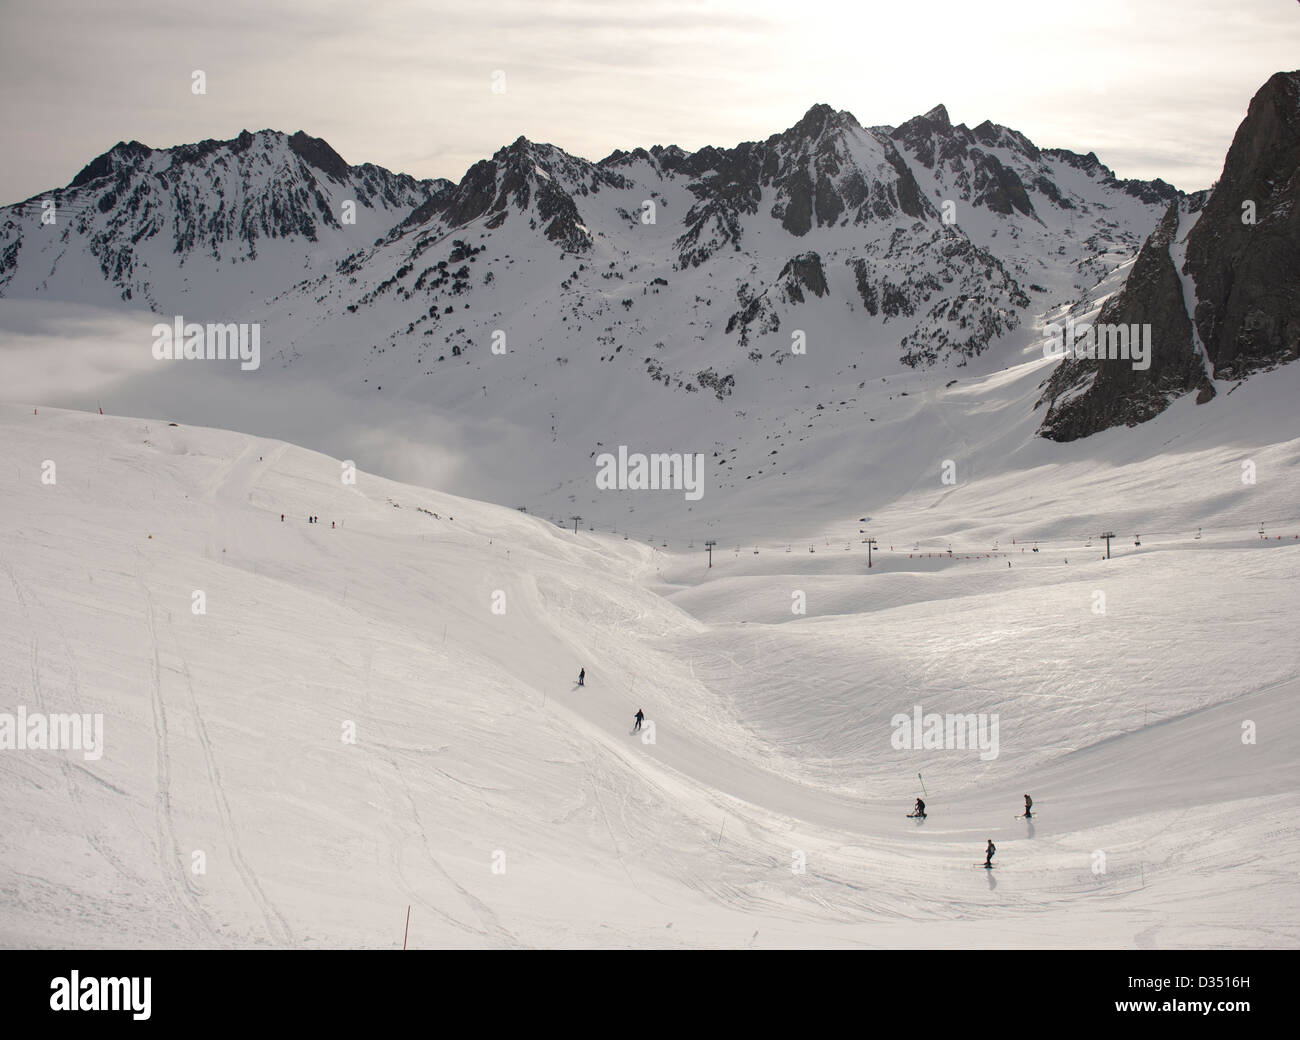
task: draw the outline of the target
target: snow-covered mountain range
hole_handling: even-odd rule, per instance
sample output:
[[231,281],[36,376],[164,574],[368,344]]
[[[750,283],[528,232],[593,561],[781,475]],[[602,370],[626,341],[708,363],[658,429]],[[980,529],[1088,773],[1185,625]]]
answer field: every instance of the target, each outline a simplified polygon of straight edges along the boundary
[[[167,313],[198,305],[257,309],[231,290],[256,278],[266,298],[308,293],[322,302],[322,320],[362,314],[393,343],[446,329],[445,308],[483,312],[508,306],[518,287],[510,253],[549,242],[546,288],[590,323],[608,319],[621,340],[680,306],[683,288],[711,288],[700,314],[710,348],[765,346],[807,293],[828,300],[808,317],[855,314],[860,339],[881,340],[905,364],[959,363],[1023,320],[1032,293],[1081,292],[1107,271],[1104,256],[1132,254],[1177,192],[1162,182],[1120,182],[1092,155],[1040,150],[1018,132],[986,122],[974,129],[952,125],[942,105],[896,129],[862,127],[852,115],[817,104],[793,127],[764,141],[687,153],[673,146],[614,153],[597,164],[522,138],[470,169],[460,183],[415,180],[372,166],[350,167],[320,139],[269,131],[161,150],[125,142],[89,163],[68,187],[2,210],[0,288],[6,296],[93,300],[111,294]],[[356,224],[343,224],[346,201],[357,206]],[[97,262],[98,279],[75,261],[82,256]],[[54,224],[42,224],[45,200],[54,202]],[[458,345],[472,346],[477,330],[466,328]],[[637,308],[636,296],[658,295]]]
[[[132,320],[122,344],[144,358],[157,318],[260,325],[262,360],[257,373],[166,364],[115,382],[110,408],[222,425],[237,401],[249,430],[301,441],[400,477],[438,481],[458,491],[556,514],[577,509],[607,525],[631,521],[636,504],[592,493],[593,458],[619,445],[708,456],[712,497],[698,507],[651,505],[643,517],[696,530],[791,493],[780,481],[871,433],[856,483],[878,485],[881,502],[921,479],[888,464],[877,425],[898,415],[903,396],[926,402],[900,439],[932,442],[921,469],[977,450],[946,435],[933,407],[950,386],[1009,368],[1025,378],[998,400],[1000,454],[980,458],[986,472],[1017,452],[1035,456],[1039,432],[1064,440],[1157,413],[1134,405],[1167,368],[1117,377],[1121,404],[1066,423],[1067,403],[1085,398],[1080,365],[1062,364],[1045,390],[1040,369],[1043,323],[1090,316],[1123,285],[1140,248],[1174,212],[1191,213],[1206,202],[1160,181],[1120,181],[1095,155],[1040,148],[1019,132],[990,122],[954,126],[942,105],[897,127],[862,125],[853,115],[816,104],[796,125],[763,141],[687,152],[672,145],[616,152],[595,163],[522,137],[472,167],[458,183],[413,180],[373,166],[349,166],[322,140],[268,131],[163,150],[122,143],[89,164],[67,188],[0,210],[0,295],[9,300],[112,304]],[[829,496],[827,507],[845,515],[871,506],[872,492]],[[1282,212],[1295,191],[1286,187],[1268,212]],[[1275,138],[1296,132],[1286,119],[1271,124]],[[50,403],[86,406],[91,400],[55,396]],[[1257,150],[1242,146],[1239,165],[1250,166]]]

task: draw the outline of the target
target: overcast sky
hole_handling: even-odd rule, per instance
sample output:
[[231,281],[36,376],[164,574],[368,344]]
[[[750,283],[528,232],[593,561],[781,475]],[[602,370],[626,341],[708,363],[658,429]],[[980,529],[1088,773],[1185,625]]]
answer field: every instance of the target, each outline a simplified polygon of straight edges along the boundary
[[[522,134],[591,159],[640,145],[729,146],[786,129],[817,101],[851,111],[865,125],[897,124],[942,102],[954,120],[973,126],[987,118],[1022,131],[1041,146],[1093,151],[1122,177],[1162,177],[1187,191],[1208,186],[1219,174],[1225,152],[1253,94],[1272,73],[1300,67],[1300,4],[1295,0],[1091,0],[1083,5],[1036,0],[881,2],[874,0],[457,0],[211,0],[0,0],[0,202],[14,202],[68,182],[85,163],[123,139],[158,147],[235,135],[242,129],[303,130],[327,140],[350,163],[373,162],[404,173],[459,179],[471,164]],[[193,70],[206,74],[206,95],[192,93]]]

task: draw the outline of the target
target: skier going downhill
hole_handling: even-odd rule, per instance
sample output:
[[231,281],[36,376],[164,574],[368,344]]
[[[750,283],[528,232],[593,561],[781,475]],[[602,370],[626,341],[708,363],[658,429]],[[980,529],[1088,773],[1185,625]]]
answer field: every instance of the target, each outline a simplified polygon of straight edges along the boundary
[[633,732],[640,731],[644,717],[643,711],[639,708],[638,711],[635,715],[635,723]]
[[987,841],[985,868],[991,868],[992,864],[991,860],[996,851],[996,848],[990,837]]
[[926,818],[925,804],[923,800],[918,797],[912,815],[913,817]]
[[580,671],[577,683],[580,687],[584,685],[585,675],[585,667],[579,669]]
[[1031,796],[1025,793],[1024,797],[1025,807],[1023,814],[1025,819],[1032,819],[1032,814],[1031,810],[1033,802]]

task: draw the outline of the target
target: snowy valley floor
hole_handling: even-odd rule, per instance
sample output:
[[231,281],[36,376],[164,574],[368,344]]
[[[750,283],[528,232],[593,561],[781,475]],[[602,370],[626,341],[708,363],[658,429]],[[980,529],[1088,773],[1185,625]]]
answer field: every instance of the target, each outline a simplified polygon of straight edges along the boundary
[[[153,421],[0,405],[0,713],[103,713],[105,753],[0,749],[0,944],[12,947],[400,947],[409,904],[411,946],[1293,947],[1300,943],[1300,659],[1300,518],[1260,535],[1227,505],[1202,504],[1196,528],[1116,538],[1111,561],[1073,529],[1067,502],[1086,492],[1070,474],[1035,473],[1035,504],[1014,472],[968,489],[946,506],[915,496],[872,518],[873,530],[964,532],[961,544],[883,544],[869,572],[861,544],[762,544],[722,550],[666,552],[615,535],[565,532],[527,515],[361,474],[344,484],[340,461],[283,443]],[[923,711],[998,716],[999,752],[894,749],[890,718]],[[1130,465],[1105,485],[1118,499],[1181,502],[1226,455],[1207,449],[1171,464]],[[1294,480],[1261,484],[1255,515],[1272,520],[1298,514]],[[1276,472],[1295,473],[1300,441],[1281,441],[1255,453]],[[653,744],[629,732],[638,707],[653,725]],[[929,819],[907,819],[923,774]],[[1010,545],[998,532],[1032,529],[1039,543]],[[998,844],[994,871],[979,869],[986,838]],[[1036,820],[1016,820],[1024,792],[1034,794]]]

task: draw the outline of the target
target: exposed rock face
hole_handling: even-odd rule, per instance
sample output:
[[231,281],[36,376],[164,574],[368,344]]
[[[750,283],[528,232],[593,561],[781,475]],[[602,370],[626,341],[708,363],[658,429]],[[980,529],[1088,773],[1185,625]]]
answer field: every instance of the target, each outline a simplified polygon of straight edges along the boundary
[[805,294],[818,298],[828,295],[829,289],[821,257],[815,252],[808,252],[791,258],[782,268],[775,282],[755,296],[746,283],[740,287],[738,294],[741,309],[730,316],[726,328],[727,333],[738,332],[740,346],[748,346],[752,334],[774,333],[781,328],[781,313],[788,307],[804,303],[809,298]]
[[289,148],[311,165],[325,173],[336,181],[342,182],[347,180],[350,169],[344,160],[323,139],[311,137],[299,130],[288,139]]
[[519,213],[541,226],[544,236],[568,252],[584,252],[590,247],[591,241],[573,197],[599,193],[602,187],[622,188],[625,183],[622,175],[569,155],[550,145],[532,143],[522,136],[511,145],[472,166],[460,183],[438,193],[412,212],[395,233],[439,219],[447,228],[458,228],[487,215],[487,227],[500,228],[513,213]]
[[[908,248],[918,256],[927,253],[939,262],[937,273],[919,281],[920,292],[910,295],[886,281],[881,292],[881,307],[885,314],[922,312],[915,330],[900,339],[901,361],[911,367],[927,367],[947,358],[960,364],[981,354],[993,340],[1020,325],[1018,311],[1029,306],[1029,298],[999,260],[964,237],[953,234],[947,229],[935,229],[930,238]],[[890,253],[906,253],[895,244]],[[862,271],[855,270],[861,291]]]
[[818,298],[824,296],[828,293],[826,278],[820,256],[814,251],[793,258],[787,262],[778,276],[778,280],[788,279],[786,291],[792,302],[803,303],[805,290]]
[[154,150],[136,141],[120,143],[87,164],[70,182],[69,188],[78,188],[100,179],[116,176],[136,168],[146,158],[152,154]]
[[862,127],[851,114],[821,104],[813,106],[795,126],[762,142],[746,142],[732,149],[704,148],[676,167],[693,178],[687,187],[698,200],[685,218],[686,229],[677,242],[682,267],[698,266],[724,246],[739,246],[744,216],[756,214],[764,200],[771,199],[768,211],[791,236],[803,237],[815,228],[830,227],[846,222],[858,225],[904,217],[915,219],[937,218],[937,211],[924,198],[907,165],[886,133]]
[[[1274,74],[1255,96],[1229,150],[1222,175],[1187,242],[1186,269],[1196,287],[1195,323],[1218,378],[1232,379],[1275,364],[1295,359],[1300,349],[1300,72]],[[1253,202],[1254,224],[1245,222],[1243,206]]]
[[1033,205],[1018,173],[1007,167],[988,149],[1009,141],[1031,158],[1038,158],[1038,149],[1022,136],[986,121],[973,131],[964,126],[952,127],[945,107],[940,105],[925,115],[913,118],[892,132],[892,138],[898,142],[926,168],[948,167],[957,172],[956,181],[963,190],[963,200],[1001,214],[1017,211],[1027,216],[1033,215]]
[[756,144],[744,143],[733,149],[723,150],[707,147],[693,154],[677,169],[693,177],[687,188],[697,200],[684,218],[685,230],[676,242],[681,267],[698,266],[727,244],[736,248],[742,233],[742,217],[757,213],[762,194],[759,178],[762,161]]
[[[1274,75],[1255,96],[1229,150],[1221,179],[1205,201],[1198,196],[1172,205],[1141,251],[1122,291],[1101,310],[1099,324],[1151,324],[1153,358],[1145,372],[1122,360],[1064,360],[1049,379],[1039,405],[1048,404],[1040,433],[1054,440],[1073,440],[1114,426],[1141,423],[1162,412],[1174,398],[1196,390],[1199,404],[1216,394],[1211,379],[1232,379],[1300,357],[1300,134],[1300,71]],[[1179,228],[1189,224],[1184,243],[1176,240]],[[1176,260],[1186,252],[1180,276]]]
[[1040,402],[1049,405],[1040,430],[1044,437],[1067,442],[1118,425],[1135,425],[1159,414],[1175,398],[1196,388],[1210,386],[1194,342],[1183,294],[1182,284],[1170,254],[1170,246],[1180,222],[1180,205],[1174,202],[1141,250],[1123,290],[1105,304],[1098,317],[1097,325],[1151,326],[1150,367],[1141,371],[1127,358],[1064,359],[1050,377]]
[[1056,166],[1064,166],[1097,180],[1099,187],[1121,191],[1149,205],[1167,205],[1180,195],[1174,187],[1162,181],[1119,180],[1093,153],[1083,155],[1064,149],[1040,149],[1022,133],[986,120],[973,129],[951,124],[946,108],[941,104],[924,115],[912,118],[890,133],[901,149],[950,189],[953,199],[1006,216],[1014,212],[1037,219],[1030,188],[1064,210],[1077,208],[1058,182]]

